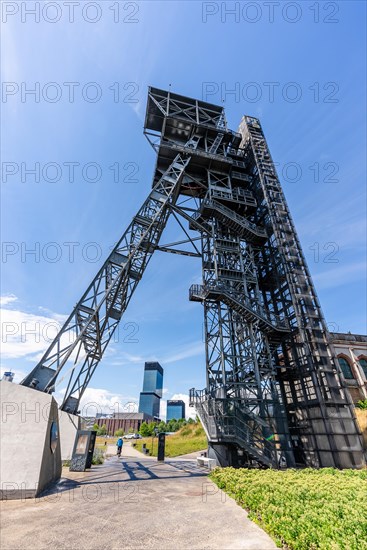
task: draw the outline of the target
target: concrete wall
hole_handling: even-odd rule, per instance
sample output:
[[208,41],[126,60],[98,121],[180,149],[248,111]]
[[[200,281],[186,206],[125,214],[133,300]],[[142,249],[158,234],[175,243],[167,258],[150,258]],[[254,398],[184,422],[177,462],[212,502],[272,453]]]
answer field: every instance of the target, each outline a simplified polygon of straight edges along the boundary
[[61,474],[61,462],[60,439],[57,440],[56,449],[52,453],[51,446],[51,426],[54,421],[59,431],[58,408],[56,401],[51,395],[40,392],[30,388],[1,380],[0,384],[1,404],[1,417],[0,480],[1,499],[20,498],[31,498],[37,496],[46,486],[60,478]]
[[78,429],[80,429],[80,417],[76,415],[71,414],[61,410],[59,410],[60,437],[61,449],[61,461],[71,460],[76,434]]

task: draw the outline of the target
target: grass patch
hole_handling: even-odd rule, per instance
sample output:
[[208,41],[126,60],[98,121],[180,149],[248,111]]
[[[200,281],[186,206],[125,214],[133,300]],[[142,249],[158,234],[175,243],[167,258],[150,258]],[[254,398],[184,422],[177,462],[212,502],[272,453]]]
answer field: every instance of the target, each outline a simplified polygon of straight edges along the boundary
[[279,546],[291,550],[367,550],[367,470],[337,470],[332,468],[277,471],[273,470],[256,470],[225,468],[217,468],[210,475],[211,480],[231,496],[243,507],[249,511],[249,517],[266,530]]
[[[202,427],[198,422],[193,424],[189,424],[185,426],[174,435],[166,436],[165,452],[165,456],[169,457],[173,457],[193,452],[202,450],[207,448],[207,441],[205,433]],[[152,437],[136,440],[136,449],[141,451],[143,443],[146,443],[146,446],[152,456],[157,456],[158,444],[157,438],[154,438],[153,447],[153,455],[152,452]]]
[[95,448],[97,449],[101,449],[104,451],[108,450],[107,449],[107,445],[116,445],[116,444],[118,437],[111,437],[107,438],[106,436],[98,436],[96,437]]

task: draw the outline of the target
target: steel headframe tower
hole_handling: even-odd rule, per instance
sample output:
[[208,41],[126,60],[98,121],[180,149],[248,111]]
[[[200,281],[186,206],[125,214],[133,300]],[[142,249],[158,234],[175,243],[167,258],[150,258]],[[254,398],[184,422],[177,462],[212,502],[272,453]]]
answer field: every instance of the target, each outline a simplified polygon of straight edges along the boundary
[[[320,307],[300,245],[259,121],[247,116],[243,117],[238,133],[228,130],[223,107],[218,106],[154,88],[149,88],[144,133],[158,155],[152,191],[39,363],[21,383],[41,391],[53,392],[56,384],[67,378],[67,385],[61,409],[76,414],[82,396],[155,250],[202,258],[203,284],[190,287],[190,299],[204,305],[207,387],[202,391],[191,390],[190,395],[207,433],[210,449],[221,465],[278,467],[281,462],[289,466],[312,466],[361,467],[363,462],[361,440],[348,394],[341,386],[337,365]],[[158,244],[170,216],[176,220],[185,235],[183,240],[165,245]]]

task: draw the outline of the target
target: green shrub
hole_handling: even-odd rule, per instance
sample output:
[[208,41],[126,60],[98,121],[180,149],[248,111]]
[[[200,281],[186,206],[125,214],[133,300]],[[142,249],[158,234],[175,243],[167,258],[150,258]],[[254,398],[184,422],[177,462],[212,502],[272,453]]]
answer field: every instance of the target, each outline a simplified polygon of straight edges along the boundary
[[356,407],[363,410],[367,410],[367,399],[363,400],[361,400],[357,402]]
[[139,432],[142,437],[148,437],[152,435],[153,428],[152,428],[151,424],[146,423],[148,422],[143,422],[140,427],[140,428]]
[[289,550],[367,550],[367,470],[338,470],[331,468],[316,470],[311,469],[278,471],[274,470],[254,470],[226,468],[217,468],[210,475],[211,479],[222,489],[235,498],[240,505],[249,511],[249,518],[260,524],[278,544]]
[[105,424],[102,424],[104,425],[98,427],[97,432],[97,436],[99,436],[106,435],[107,433],[107,428]]
[[103,449],[95,448],[94,451],[92,460],[92,464],[95,465],[103,464],[104,460],[104,454],[102,450]]
[[120,437],[124,435],[124,431],[123,429],[120,429],[116,430],[114,434],[116,437]]

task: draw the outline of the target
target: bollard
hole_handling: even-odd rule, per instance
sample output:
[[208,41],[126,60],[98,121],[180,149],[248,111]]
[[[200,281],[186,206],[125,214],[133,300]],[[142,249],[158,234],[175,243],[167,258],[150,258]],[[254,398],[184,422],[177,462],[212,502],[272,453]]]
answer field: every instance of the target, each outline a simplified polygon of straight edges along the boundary
[[165,433],[163,432],[158,434],[158,447],[157,460],[161,462],[163,462],[165,457]]

